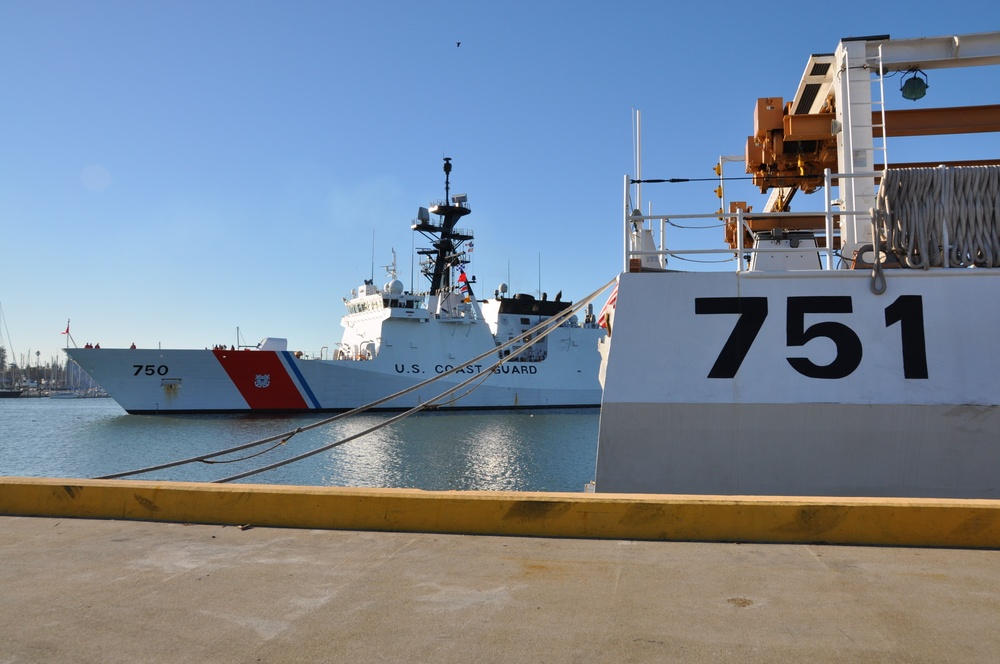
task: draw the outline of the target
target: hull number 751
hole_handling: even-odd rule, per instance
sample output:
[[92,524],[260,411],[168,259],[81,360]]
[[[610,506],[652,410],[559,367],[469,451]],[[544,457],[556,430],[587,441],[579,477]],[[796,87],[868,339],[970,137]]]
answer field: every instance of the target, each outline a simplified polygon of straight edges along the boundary
[[[814,338],[828,338],[836,345],[835,359],[825,365],[818,365],[808,358],[799,356],[785,357],[795,371],[809,378],[836,379],[847,377],[859,367],[863,354],[862,342],[856,332],[845,323],[834,321],[821,321],[805,327],[806,314],[851,314],[853,310],[852,298],[848,296],[795,296],[787,298],[786,315],[786,346],[801,347]],[[695,314],[739,314],[736,324],[708,374],[708,378],[734,378],[760,331],[768,314],[768,301],[766,297],[695,298]],[[922,298],[918,295],[902,295],[884,309],[886,328],[898,323],[901,337],[903,374],[906,379],[928,379]]]

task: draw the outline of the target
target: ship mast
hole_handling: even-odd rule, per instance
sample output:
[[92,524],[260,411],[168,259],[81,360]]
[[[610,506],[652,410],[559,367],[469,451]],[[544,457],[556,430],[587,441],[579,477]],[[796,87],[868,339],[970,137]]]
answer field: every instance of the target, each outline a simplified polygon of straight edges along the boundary
[[445,187],[445,201],[431,206],[428,212],[439,215],[441,219],[439,223],[433,223],[428,219],[420,219],[412,226],[413,230],[421,232],[433,242],[433,249],[422,250],[421,253],[433,258],[433,268],[425,272],[431,282],[430,294],[436,295],[450,286],[450,268],[458,264],[459,256],[456,252],[457,246],[473,237],[470,231],[455,228],[457,222],[472,211],[467,207],[467,197],[464,193],[450,197],[450,173],[452,169],[451,158],[444,157]]

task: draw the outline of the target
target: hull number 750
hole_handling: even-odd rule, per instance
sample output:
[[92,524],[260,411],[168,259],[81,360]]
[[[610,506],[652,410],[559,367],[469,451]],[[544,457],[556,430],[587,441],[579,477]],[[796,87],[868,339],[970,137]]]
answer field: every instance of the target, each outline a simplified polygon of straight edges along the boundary
[[133,365],[134,371],[134,376],[144,375],[151,376],[157,375],[164,376],[168,374],[168,367],[165,365],[152,365],[149,364],[145,365]]

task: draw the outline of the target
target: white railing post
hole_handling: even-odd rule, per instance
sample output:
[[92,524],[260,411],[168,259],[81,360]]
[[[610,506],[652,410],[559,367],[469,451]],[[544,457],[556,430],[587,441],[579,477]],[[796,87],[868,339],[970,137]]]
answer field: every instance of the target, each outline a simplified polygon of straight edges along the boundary
[[743,272],[744,240],[745,233],[744,226],[744,220],[743,215],[745,211],[741,208],[737,208],[737,227],[739,252],[737,256],[737,273]]
[[629,192],[630,186],[630,176],[624,175],[624,194],[623,199],[624,221],[623,227],[624,235],[623,242],[624,262],[622,272],[629,272],[630,246],[629,223],[631,215]]
[[832,202],[831,198],[832,194],[832,184],[831,169],[827,167],[824,171],[824,184],[826,192],[825,201],[825,229],[827,245],[827,258],[826,262],[828,271],[833,269],[833,225]]

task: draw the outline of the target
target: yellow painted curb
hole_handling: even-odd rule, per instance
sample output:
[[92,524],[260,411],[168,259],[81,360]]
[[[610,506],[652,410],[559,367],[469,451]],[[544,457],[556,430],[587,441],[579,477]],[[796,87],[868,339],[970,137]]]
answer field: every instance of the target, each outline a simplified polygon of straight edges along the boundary
[[246,524],[274,527],[605,539],[801,543],[989,548],[1000,548],[1000,500],[701,496],[618,494],[491,492],[436,492],[415,490],[107,480],[15,478],[0,478],[0,516],[27,516],[139,520],[215,524]]

